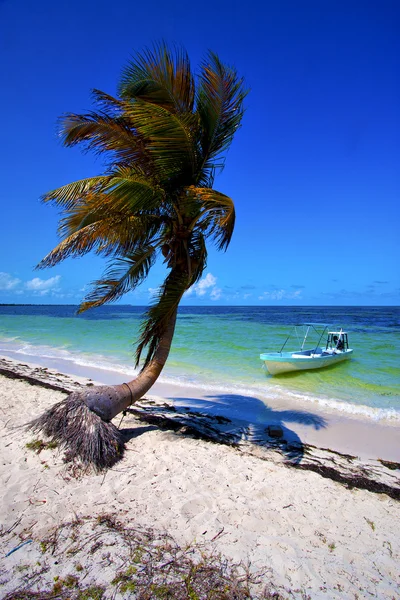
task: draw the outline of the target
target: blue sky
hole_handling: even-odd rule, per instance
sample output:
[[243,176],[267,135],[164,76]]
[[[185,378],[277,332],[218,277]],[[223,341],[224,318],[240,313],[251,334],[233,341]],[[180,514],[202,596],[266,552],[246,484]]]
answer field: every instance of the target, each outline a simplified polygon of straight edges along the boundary
[[[218,53],[222,60],[235,66],[251,90],[243,123],[227,156],[226,166],[215,182],[215,187],[235,200],[237,215],[235,234],[227,253],[210,252],[208,267],[200,284],[184,300],[185,304],[388,305],[400,304],[399,248],[400,68],[400,3],[396,0],[367,1],[277,0],[261,3],[217,0],[194,3],[84,0],[55,1],[0,0],[1,146],[0,302],[75,304],[81,300],[88,283],[100,276],[105,262],[96,257],[68,261],[50,270],[34,271],[35,264],[57,244],[57,211],[39,202],[42,193],[69,182],[102,172],[102,161],[75,149],[63,149],[56,136],[56,120],[64,112],[84,112],[91,108],[90,90],[95,87],[114,95],[120,72],[132,53],[162,39],[185,46],[195,67],[209,48]],[[142,288],[124,298],[123,303],[146,304],[164,276],[163,265],[158,265]]]

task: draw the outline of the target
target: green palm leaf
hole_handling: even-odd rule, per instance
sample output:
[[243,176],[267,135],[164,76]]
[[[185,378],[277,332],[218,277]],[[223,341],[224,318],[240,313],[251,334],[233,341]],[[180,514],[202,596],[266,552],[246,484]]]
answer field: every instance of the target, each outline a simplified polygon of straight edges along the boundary
[[101,246],[105,247],[110,246],[114,247],[115,242],[112,238],[110,223],[106,219],[97,223],[91,224],[71,234],[62,241],[49,253],[40,261],[36,268],[41,269],[54,266],[63,260],[71,256],[75,257],[82,256]]
[[233,200],[229,197],[211,188],[203,188],[191,186],[187,190],[187,198],[194,198],[198,204],[198,213],[190,226],[192,230],[196,228],[202,231],[203,235],[212,237],[216,242],[219,250],[226,250],[230,242],[233,233],[235,222],[235,210]]
[[165,196],[163,189],[154,187],[151,182],[138,175],[125,175],[121,174],[121,176],[113,176],[104,187],[104,191],[106,199],[104,208],[109,212],[128,211],[130,215],[143,211],[150,213],[157,211],[161,211]]
[[156,302],[152,305],[146,313],[144,322],[142,326],[141,333],[137,346],[136,355],[136,366],[138,366],[143,351],[146,346],[147,354],[143,366],[143,370],[152,359],[160,341],[167,328],[170,319],[176,310],[184,293],[188,288],[189,283],[187,275],[173,269],[167,277],[164,283],[160,288]]
[[183,50],[176,50],[174,56],[164,43],[155,46],[153,50],[149,49],[135,56],[123,70],[118,89],[120,96],[126,100],[133,100],[140,99],[148,103],[155,104],[172,112],[183,113],[192,112],[194,103],[194,82],[190,67],[190,63],[187,53]]
[[83,144],[87,152],[91,150],[100,153],[106,152],[113,153],[117,160],[138,165],[145,171],[149,169],[149,157],[146,153],[146,147],[145,142],[125,117],[109,115],[105,112],[101,113],[92,112],[84,115],[68,114],[61,119],[60,126],[60,135],[65,145],[70,147],[79,144]]
[[98,280],[93,283],[94,288],[86,297],[84,301],[79,308],[78,313],[82,313],[90,308],[98,307],[106,303],[113,302],[117,300],[126,293],[136,288],[147,276],[156,259],[156,247],[152,245],[145,245],[141,249],[134,253],[117,259],[109,266],[104,275],[103,279]]
[[104,112],[109,116],[122,116],[126,103],[125,101],[121,100],[110,95],[102,91],[95,88],[96,89],[92,89],[91,94],[95,103],[101,107]]
[[[120,220],[142,212],[153,214],[161,213],[163,209],[164,194],[162,189],[153,186],[150,181],[125,169],[119,169],[116,173],[105,178],[98,182],[85,193],[81,193],[82,186],[80,181],[49,193],[50,199],[55,198],[57,203],[65,207],[66,216],[60,223],[59,232],[62,237],[69,235],[87,225],[103,218],[111,218]],[[74,197],[76,202],[71,202]]]
[[197,149],[195,141],[198,128],[198,116],[190,112],[179,114],[172,113],[162,106],[156,105],[138,100],[127,109],[126,114],[136,129],[146,141],[146,149],[152,159],[157,174],[164,182],[183,173],[191,182],[197,170],[198,161]]
[[187,289],[188,289],[194,284],[199,281],[207,265],[207,249],[204,234],[198,229],[193,231],[189,247],[189,251],[191,259],[191,275],[190,282]]
[[121,256],[132,253],[161,235],[165,220],[155,215],[143,215],[139,217],[131,217],[118,220],[117,218],[101,218],[97,220],[86,224],[77,229],[65,219],[60,231],[66,230],[65,238],[35,267],[39,269],[54,266],[69,257],[75,257],[82,256],[92,251],[99,255],[106,256],[112,255]]
[[110,180],[110,176],[98,176],[76,181],[51,191],[42,196],[42,200],[45,202],[53,202],[57,205],[69,210],[77,203],[90,196],[99,194],[103,188]]
[[201,124],[201,144],[204,160],[203,168],[209,173],[211,179],[213,179],[212,168],[219,165],[215,165],[215,161],[230,145],[234,135],[240,125],[243,115],[243,102],[247,93],[243,87],[243,79],[239,79],[235,70],[221,63],[216,54],[210,52],[207,59],[203,62],[199,85],[197,91],[197,111],[199,115]]

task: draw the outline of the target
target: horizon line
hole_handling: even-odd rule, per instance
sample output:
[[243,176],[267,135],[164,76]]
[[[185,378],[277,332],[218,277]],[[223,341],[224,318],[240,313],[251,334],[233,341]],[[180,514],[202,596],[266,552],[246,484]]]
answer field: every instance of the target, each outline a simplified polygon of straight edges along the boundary
[[[385,304],[217,304],[182,304],[177,307],[180,308],[184,307],[193,308],[203,307],[212,308],[228,308],[249,307],[272,308],[306,308],[321,307],[334,308],[359,307],[382,308],[400,308],[400,304],[387,305]],[[79,307],[80,303],[68,304],[57,304],[53,303],[49,304],[31,303],[0,303],[0,307],[9,306],[45,306],[49,307],[54,306],[64,306]],[[150,304],[106,304],[99,307],[95,307],[87,310],[96,310],[97,308],[110,307],[132,307],[149,308]]]

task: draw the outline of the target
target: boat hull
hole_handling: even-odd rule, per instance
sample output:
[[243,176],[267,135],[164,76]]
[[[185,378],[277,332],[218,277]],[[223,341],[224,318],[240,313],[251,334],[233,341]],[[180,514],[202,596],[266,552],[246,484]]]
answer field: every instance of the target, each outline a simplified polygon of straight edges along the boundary
[[307,355],[302,355],[292,356],[297,353],[281,353],[261,354],[260,357],[264,362],[270,374],[275,375],[283,373],[291,372],[324,368],[344,361],[351,357],[353,350],[350,349],[343,352],[337,353],[305,356]]

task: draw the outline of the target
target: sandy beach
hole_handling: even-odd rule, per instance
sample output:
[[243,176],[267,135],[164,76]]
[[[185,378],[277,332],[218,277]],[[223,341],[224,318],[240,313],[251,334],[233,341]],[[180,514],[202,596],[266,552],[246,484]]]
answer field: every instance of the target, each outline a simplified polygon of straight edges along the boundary
[[369,423],[354,419],[337,419],[324,412],[325,427],[310,426],[305,417],[285,428],[285,422],[271,414],[270,424],[281,424],[284,440],[272,438],[257,422],[248,422],[202,413],[202,397],[191,389],[192,404],[179,399],[178,390],[156,389],[122,419],[114,419],[126,433],[127,449],[122,460],[105,474],[84,473],[78,466],[64,463],[62,450],[46,447],[46,443],[23,426],[87,380],[38,366],[18,363],[6,357],[1,360],[0,390],[1,450],[0,478],[2,495],[0,581],[0,597],[25,598],[20,590],[54,590],[53,597],[79,597],[73,586],[103,586],[103,598],[136,597],[127,583],[134,535],[160,549],[169,535],[183,556],[185,547],[195,544],[197,553],[221,554],[228,562],[248,565],[252,597],[265,597],[265,587],[278,598],[397,598],[400,594],[400,513],[399,509],[400,487],[398,428],[393,425]]

